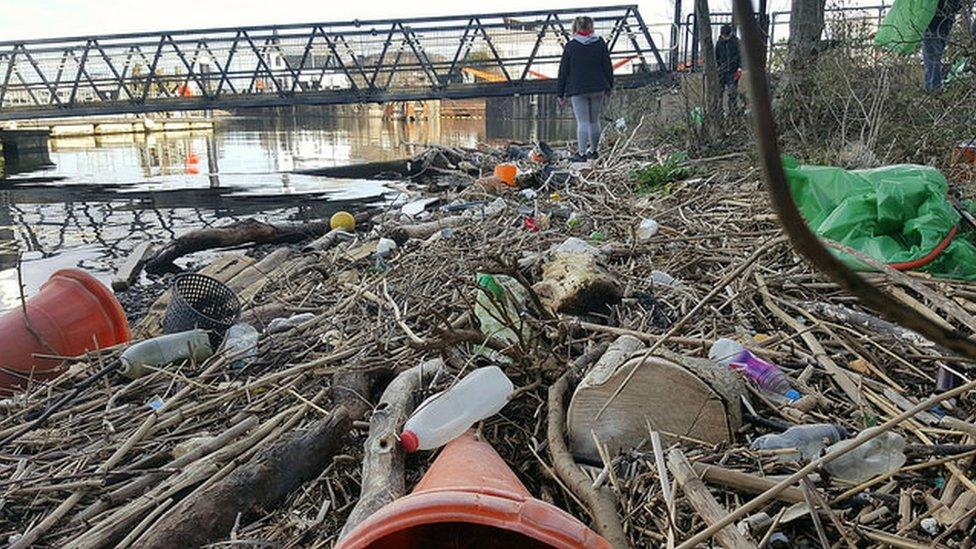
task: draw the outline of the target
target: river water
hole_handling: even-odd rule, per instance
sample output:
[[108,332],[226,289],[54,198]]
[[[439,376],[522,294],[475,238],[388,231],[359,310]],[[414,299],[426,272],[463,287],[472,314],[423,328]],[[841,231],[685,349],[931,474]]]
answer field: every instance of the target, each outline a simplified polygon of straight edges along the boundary
[[164,133],[51,139],[49,148],[53,167],[0,179],[0,312],[19,305],[18,256],[28,297],[55,271],[65,267],[82,267],[107,283],[131,250],[144,241],[160,243],[195,228],[219,225],[250,217],[271,221],[301,221],[325,219],[340,208],[349,210],[396,197],[392,186],[377,181],[336,179],[291,173],[296,170],[400,158],[413,154],[426,144],[474,147],[481,143],[502,143],[509,140],[567,139],[573,130],[565,121],[447,119],[434,122],[389,122],[378,118],[331,116],[327,110],[307,110],[253,111],[220,120],[213,131]]

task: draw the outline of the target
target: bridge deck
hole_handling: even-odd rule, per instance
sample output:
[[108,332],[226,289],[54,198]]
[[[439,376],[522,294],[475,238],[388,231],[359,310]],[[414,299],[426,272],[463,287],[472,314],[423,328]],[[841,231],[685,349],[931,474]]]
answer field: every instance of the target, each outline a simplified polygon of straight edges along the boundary
[[467,98],[555,92],[555,79],[563,46],[570,37],[572,18],[586,14],[594,18],[598,33],[606,39],[621,87],[632,87],[660,82],[670,74],[636,6],[614,6],[582,9],[533,11],[462,16],[174,31],[0,42],[0,120],[181,110]]

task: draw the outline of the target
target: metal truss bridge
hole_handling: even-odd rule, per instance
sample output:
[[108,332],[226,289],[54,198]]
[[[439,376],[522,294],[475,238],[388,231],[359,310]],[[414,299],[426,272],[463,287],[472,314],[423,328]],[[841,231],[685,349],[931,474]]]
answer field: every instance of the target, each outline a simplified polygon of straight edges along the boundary
[[450,99],[554,93],[562,47],[571,37],[572,18],[587,14],[595,19],[597,33],[607,39],[620,88],[635,87],[667,80],[671,74],[636,6],[623,6],[440,17],[173,31],[0,42],[0,120],[168,111]]

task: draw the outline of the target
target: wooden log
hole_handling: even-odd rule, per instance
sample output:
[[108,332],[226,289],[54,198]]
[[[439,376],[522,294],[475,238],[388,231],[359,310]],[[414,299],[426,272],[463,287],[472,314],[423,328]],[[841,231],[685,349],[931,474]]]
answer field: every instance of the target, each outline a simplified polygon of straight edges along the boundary
[[344,241],[350,240],[354,238],[354,234],[343,229],[334,229],[303,247],[303,251],[325,251]]
[[[709,493],[708,489],[695,473],[692,467],[680,449],[675,448],[668,453],[668,468],[677,481],[691,505],[706,524],[711,525],[716,523],[728,515],[728,511]],[[719,544],[728,549],[740,549],[755,548],[756,544],[750,541],[731,524],[716,532],[715,537]]]
[[338,178],[375,179],[396,179],[417,176],[424,168],[423,162],[412,159],[397,159],[399,160],[381,161],[341,166],[296,170],[294,173]]
[[[600,461],[594,437],[612,454],[634,448],[648,437],[648,425],[672,443],[684,436],[712,443],[731,442],[742,421],[740,401],[745,389],[738,375],[726,369],[718,368],[709,360],[686,357],[662,351],[654,355],[639,353],[611,370],[594,368],[581,382],[574,393],[568,412],[568,428],[574,454],[591,461]],[[607,405],[607,401],[631,374],[631,379],[616,398]],[[597,413],[605,407],[601,416]]]
[[400,245],[411,238],[424,239],[443,229],[460,225],[466,222],[475,223],[480,222],[472,218],[459,215],[441,218],[436,220],[408,225],[403,225],[392,228],[389,232],[389,237]]
[[404,453],[398,442],[397,433],[416,406],[415,398],[421,388],[432,379],[445,365],[441,359],[424,362],[399,374],[386,388],[370,419],[370,430],[366,441],[360,496],[341,531],[340,539],[345,536],[364,520],[382,507],[405,494],[404,463]]
[[113,290],[117,292],[127,290],[135,281],[141,272],[144,265],[148,259],[152,243],[147,241],[139,244],[134,248],[117,272],[111,283]]
[[326,418],[319,421],[308,431],[295,432],[275,443],[223,479],[198,492],[193,493],[162,516],[134,545],[143,548],[197,547],[225,537],[229,534],[240,514],[246,517],[273,510],[294,490],[305,482],[318,476],[339,449],[348,434],[351,421],[345,408],[340,406]]
[[606,311],[610,306],[619,302],[623,294],[617,278],[605,268],[594,254],[558,252],[543,267],[543,279],[533,286],[543,305],[552,313],[582,314],[595,311]]
[[[548,410],[547,439],[554,468],[558,477],[586,506],[589,513],[593,519],[593,529],[615,547],[630,547],[630,542],[619,517],[616,496],[606,487],[594,487],[591,479],[576,464],[566,445],[564,434],[566,427],[565,396],[569,388],[569,373],[561,376],[548,390]],[[570,367],[570,373],[580,368],[580,363]],[[587,355],[583,355],[577,362],[590,359]]]
[[146,272],[159,273],[175,270],[173,263],[176,259],[195,252],[210,249],[231,247],[249,243],[256,244],[295,242],[325,234],[329,229],[329,221],[301,224],[271,224],[252,219],[245,220],[221,227],[210,227],[191,231],[171,241],[146,263]]

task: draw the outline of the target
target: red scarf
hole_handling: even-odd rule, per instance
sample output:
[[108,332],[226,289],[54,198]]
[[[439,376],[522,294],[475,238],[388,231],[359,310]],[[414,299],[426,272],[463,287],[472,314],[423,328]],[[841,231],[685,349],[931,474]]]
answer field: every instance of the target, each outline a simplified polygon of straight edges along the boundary
[[589,36],[593,34],[593,30],[591,29],[589,30],[580,30],[576,33],[582,36]]

